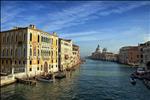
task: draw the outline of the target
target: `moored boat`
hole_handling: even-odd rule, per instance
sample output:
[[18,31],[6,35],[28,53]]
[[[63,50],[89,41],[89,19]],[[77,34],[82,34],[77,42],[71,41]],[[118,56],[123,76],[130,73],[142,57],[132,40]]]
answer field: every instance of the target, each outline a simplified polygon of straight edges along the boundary
[[53,82],[53,80],[52,79],[48,79],[40,77],[36,79],[39,81],[44,82]]
[[60,72],[56,74],[55,77],[57,79],[61,79],[66,77],[65,73],[61,72]]

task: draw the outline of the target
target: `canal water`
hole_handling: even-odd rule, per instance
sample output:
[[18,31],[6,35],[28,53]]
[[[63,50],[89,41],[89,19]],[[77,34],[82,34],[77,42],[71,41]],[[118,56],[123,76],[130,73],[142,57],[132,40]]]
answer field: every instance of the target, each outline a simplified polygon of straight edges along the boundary
[[21,84],[14,84],[1,88],[1,96],[2,100],[150,100],[150,90],[146,88],[142,82],[137,80],[137,84],[135,86],[131,85],[129,79],[129,75],[135,70],[134,68],[130,68],[130,66],[118,64],[117,63],[101,61],[87,60],[85,64],[80,65],[75,71],[71,73],[67,73],[67,78],[61,80],[57,80],[53,83],[44,83],[38,82],[36,86],[29,86]]

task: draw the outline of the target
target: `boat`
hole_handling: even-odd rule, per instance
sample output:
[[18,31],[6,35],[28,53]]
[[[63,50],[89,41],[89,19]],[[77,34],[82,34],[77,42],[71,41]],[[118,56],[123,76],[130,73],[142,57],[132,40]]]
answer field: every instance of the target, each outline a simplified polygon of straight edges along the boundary
[[132,85],[136,85],[136,79],[134,78],[130,78],[130,81]]
[[43,82],[53,82],[53,80],[45,77],[46,78],[42,77],[38,77],[37,80]]
[[66,77],[65,73],[61,72],[60,72],[56,74],[55,77],[57,79],[61,79]]

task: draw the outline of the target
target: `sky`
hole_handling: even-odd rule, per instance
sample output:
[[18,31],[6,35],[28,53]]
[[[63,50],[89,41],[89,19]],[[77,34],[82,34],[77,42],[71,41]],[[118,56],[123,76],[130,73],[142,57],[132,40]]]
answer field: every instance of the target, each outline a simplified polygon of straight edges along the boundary
[[131,46],[138,45],[138,43],[142,43],[150,40],[150,1],[1,1],[1,31],[8,30],[15,26],[25,27],[30,24],[34,24],[37,28],[49,33],[56,32],[60,38],[72,39],[74,43],[80,46],[81,56],[87,56],[94,52],[99,43],[101,49],[103,48],[107,48],[107,50],[114,53],[118,53],[119,49],[124,46]]

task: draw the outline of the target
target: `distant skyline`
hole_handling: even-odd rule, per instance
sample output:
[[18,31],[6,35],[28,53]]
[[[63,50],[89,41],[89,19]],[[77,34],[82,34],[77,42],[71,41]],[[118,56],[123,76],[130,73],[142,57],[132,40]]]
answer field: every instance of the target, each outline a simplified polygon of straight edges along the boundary
[[59,37],[68,39],[72,39],[74,43],[79,44],[81,52],[81,56],[85,56],[89,55],[94,51],[98,44],[99,44],[101,48],[107,48],[110,52],[118,53],[120,47],[125,46],[134,45],[138,45],[138,43],[142,43],[150,40],[150,1],[1,1],[1,31],[10,29],[15,26],[28,26],[29,24],[33,24],[37,26],[37,28],[50,33],[57,32]]

